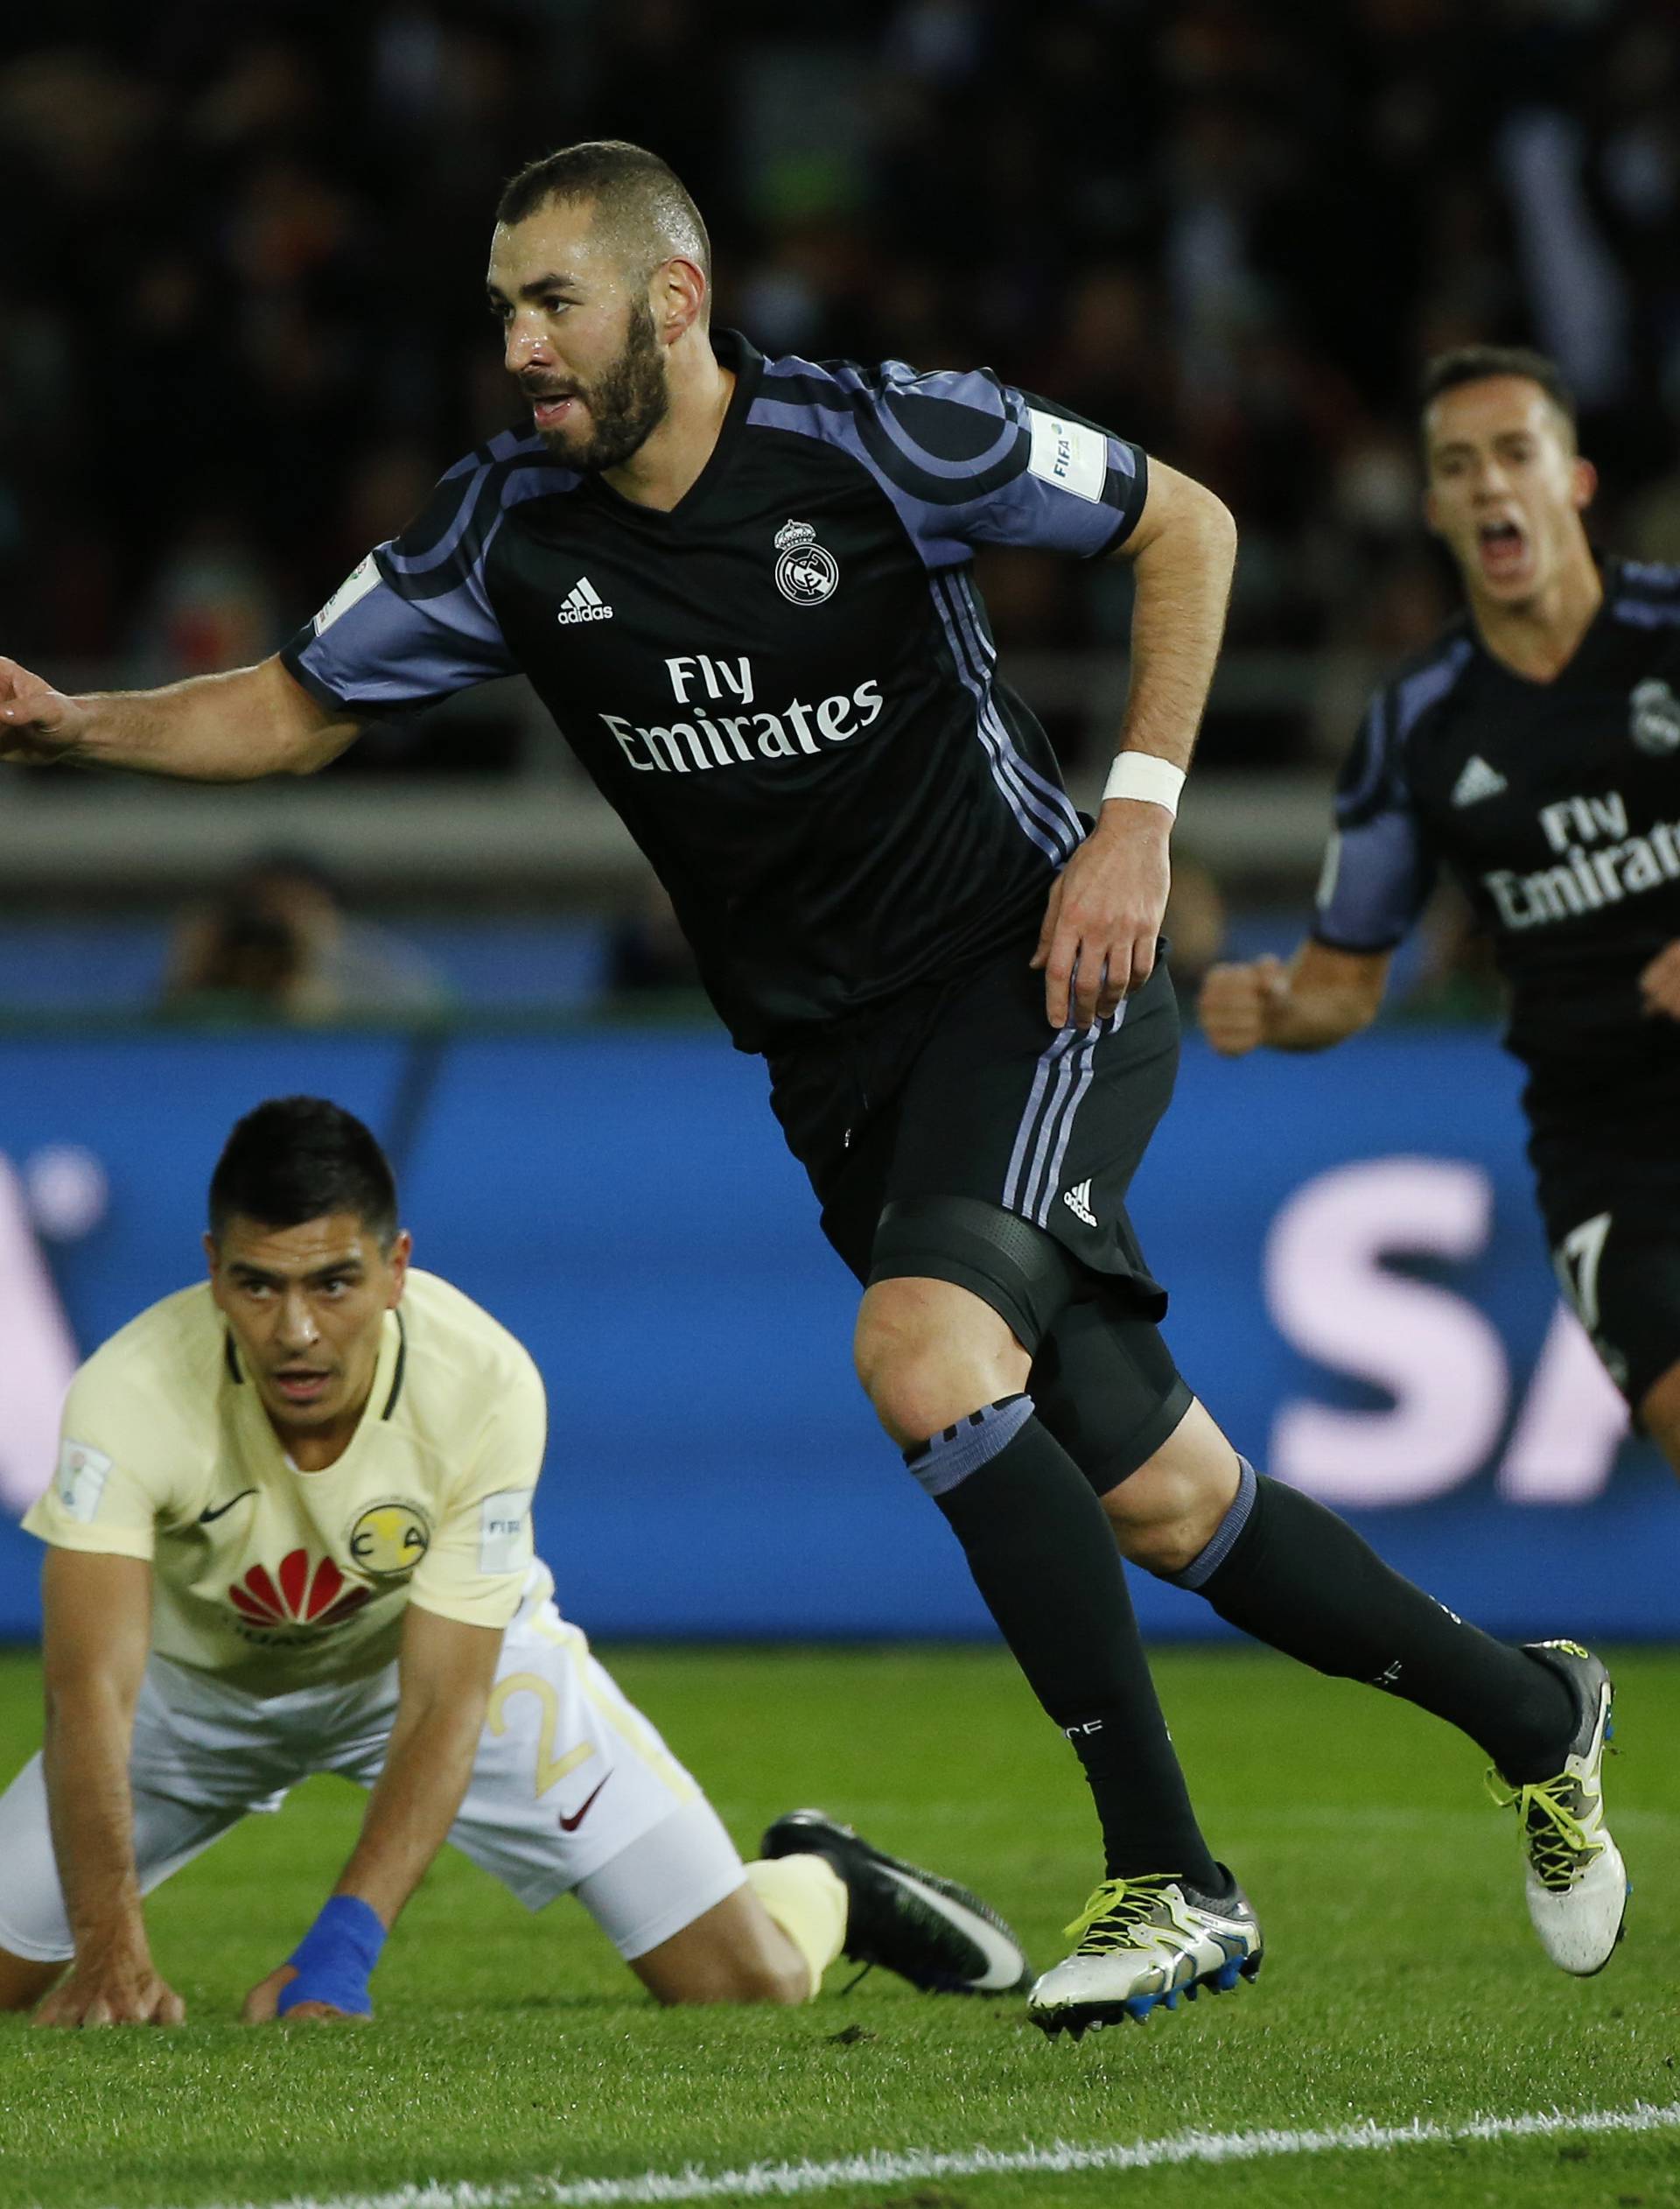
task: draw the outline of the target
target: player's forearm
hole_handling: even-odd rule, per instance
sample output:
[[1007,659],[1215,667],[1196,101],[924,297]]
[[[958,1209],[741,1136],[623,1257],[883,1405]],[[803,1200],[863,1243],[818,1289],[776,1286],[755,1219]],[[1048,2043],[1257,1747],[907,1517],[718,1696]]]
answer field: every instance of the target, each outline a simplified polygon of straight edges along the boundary
[[57,1685],[48,1680],[43,1761],[54,1853],[78,1961],[121,1951],[144,1955],[147,1947],[133,1841],[132,1799],[128,1766],[133,1721],[133,1706],[116,1686],[102,1680]]
[[1182,769],[1188,767],[1215,666],[1231,588],[1236,547],[1236,524],[1222,501],[1201,487],[1178,477],[1168,520],[1134,556],[1135,599],[1130,628],[1130,679],[1120,748],[1145,751]]
[[73,764],[206,782],[239,782],[279,774],[307,774],[325,764],[354,738],[355,724],[332,721],[273,660],[224,674],[195,677],[157,690],[88,694],[74,701],[85,718],[62,757]]
[[369,1904],[389,1928],[444,1842],[466,1794],[483,1723],[486,1697],[477,1693],[431,1701],[409,1713],[400,1707],[383,1769],[371,1793],[360,1835],[333,1893],[358,1897]]
[[1340,990],[1311,990],[1292,984],[1266,1007],[1264,1042],[1268,1047],[1287,1052],[1310,1053],[1334,1047],[1365,1029],[1374,1016],[1374,1009],[1353,992]]

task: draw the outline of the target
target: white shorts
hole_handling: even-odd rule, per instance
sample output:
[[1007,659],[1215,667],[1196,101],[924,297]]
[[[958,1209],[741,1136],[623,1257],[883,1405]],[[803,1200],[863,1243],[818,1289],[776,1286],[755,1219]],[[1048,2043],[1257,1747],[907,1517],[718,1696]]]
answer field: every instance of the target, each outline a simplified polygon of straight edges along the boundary
[[[518,1616],[507,1632],[468,1791],[449,1839],[534,1911],[572,1890],[627,1961],[657,1946],[744,1884],[742,1861],[698,1785],[589,1652],[585,1637],[547,1603]],[[278,1811],[288,1787],[315,1772],[335,1772],[369,1787],[380,1773],[398,1700],[396,1666],[364,1680],[260,1699],[153,1656],[138,1697],[130,1761],[136,1865],[142,1892],[149,1892],[249,1813]],[[41,1761],[38,1754],[0,1799],[0,1949],[30,1960],[66,1960],[74,1952],[52,1853]]]

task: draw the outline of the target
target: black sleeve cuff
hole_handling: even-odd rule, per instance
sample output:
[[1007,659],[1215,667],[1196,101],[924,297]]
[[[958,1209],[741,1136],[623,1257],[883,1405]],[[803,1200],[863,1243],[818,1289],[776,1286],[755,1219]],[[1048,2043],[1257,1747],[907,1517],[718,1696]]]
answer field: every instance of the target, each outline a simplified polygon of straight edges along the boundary
[[1109,558],[1119,550],[1130,537],[1142,515],[1148,492],[1148,461],[1146,454],[1139,448],[1135,447],[1138,466],[1133,476],[1123,480],[1128,484],[1129,496],[1125,508],[1120,514],[1112,534],[1096,550],[1087,556],[1090,560]]
[[1381,942],[1367,943],[1358,943],[1339,941],[1314,923],[1307,931],[1309,940],[1324,947],[1352,956],[1375,956],[1387,954],[1396,950],[1404,940],[1404,934]]

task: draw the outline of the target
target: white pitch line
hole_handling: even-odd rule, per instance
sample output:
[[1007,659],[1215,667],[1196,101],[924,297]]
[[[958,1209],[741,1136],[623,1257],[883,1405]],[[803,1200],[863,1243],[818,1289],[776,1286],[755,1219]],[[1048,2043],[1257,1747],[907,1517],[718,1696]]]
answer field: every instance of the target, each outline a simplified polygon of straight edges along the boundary
[[[1126,2144],[1082,2145],[1061,2142],[1038,2149],[876,2151],[826,2163],[759,2163],[708,2173],[692,2165],[670,2172],[648,2171],[635,2177],[571,2179],[556,2175],[492,2185],[467,2183],[410,2185],[380,2193],[290,2198],[269,2209],[604,2209],[738,2198],[772,2200],[813,2193],[843,2184],[891,2184],[1012,2174],[1144,2170],[1164,2166],[1228,2163],[1340,2151],[1384,2150],[1411,2146],[1525,2139],[1572,2134],[1635,2135],[1680,2128],[1680,2102],[1654,2105],[1640,2102],[1627,2109],[1532,2112],[1508,2116],[1488,2115],[1454,2125],[1422,2121],[1389,2127],[1372,2121],[1327,2129],[1262,2129],[1226,2133],[1194,2131]],[[255,2209],[249,2202],[217,2209]]]

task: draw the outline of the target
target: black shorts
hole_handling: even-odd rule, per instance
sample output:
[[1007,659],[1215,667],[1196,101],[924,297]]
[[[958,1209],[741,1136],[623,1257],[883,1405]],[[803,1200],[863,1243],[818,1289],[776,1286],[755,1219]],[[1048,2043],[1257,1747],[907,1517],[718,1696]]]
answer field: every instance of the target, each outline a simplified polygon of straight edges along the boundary
[[1178,1005],[1163,958],[1143,989],[1110,1020],[1084,1030],[1052,1030],[1046,1020],[1044,978],[1029,968],[1030,937],[947,986],[908,992],[878,1012],[840,1024],[793,1049],[769,1054],[773,1107],[822,1206],[822,1227],[859,1281],[870,1280],[877,1228],[886,1207],[914,1198],[956,1196],[1004,1209],[1045,1229],[1071,1258],[1074,1273],[1130,1318],[1157,1322],[1166,1311],[1166,1293],[1150,1274],[1124,1208],[1127,1188],[1172,1095],[1179,1054]]
[[1572,1129],[1553,1124],[1536,1134],[1529,1146],[1547,1239],[1561,1286],[1615,1385],[1635,1411],[1650,1387],[1680,1358],[1680,1139],[1666,1156],[1646,1132],[1635,1137],[1600,1124]]

